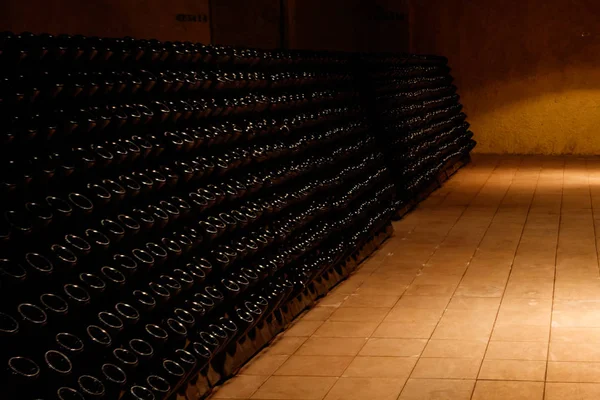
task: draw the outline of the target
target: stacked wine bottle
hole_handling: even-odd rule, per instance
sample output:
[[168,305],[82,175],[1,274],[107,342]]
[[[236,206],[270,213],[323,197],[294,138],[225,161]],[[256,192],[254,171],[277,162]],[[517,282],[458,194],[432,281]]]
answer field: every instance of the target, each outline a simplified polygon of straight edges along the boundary
[[459,167],[468,161],[469,153],[476,144],[469,129],[469,125],[464,114],[448,67],[446,58],[437,56],[395,55],[385,54],[368,56],[364,61],[368,76],[369,95],[373,100],[373,120],[379,129],[386,154],[387,164],[394,177],[397,190],[396,207],[401,213],[425,197]]
[[355,85],[352,56],[342,54],[238,49],[181,42],[3,33],[0,37],[1,160],[0,291],[0,398],[5,399],[134,399],[201,398],[235,371],[295,317],[351,271],[352,257],[388,227],[395,208],[396,189]]

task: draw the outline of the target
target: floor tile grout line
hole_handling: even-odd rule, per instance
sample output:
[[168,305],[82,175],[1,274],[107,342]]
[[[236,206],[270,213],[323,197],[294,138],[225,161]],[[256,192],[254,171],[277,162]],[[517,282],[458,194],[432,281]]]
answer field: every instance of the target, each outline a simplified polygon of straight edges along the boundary
[[[414,281],[419,275],[419,272],[421,272],[426,264],[428,263],[439,248],[439,245],[445,241],[449,235],[452,230],[460,220],[469,207],[472,202],[483,189],[490,179],[494,173],[498,168],[499,164],[498,159],[494,165],[493,169],[490,170],[489,174],[486,179],[481,185],[480,187],[467,204],[451,226],[442,240],[434,249],[427,259],[424,264],[415,275],[415,276],[411,282],[407,287],[407,290]],[[419,355],[416,360],[415,364],[408,375],[397,397],[399,400],[405,388],[421,356]],[[424,349],[422,350],[424,351],[435,329],[435,326],[426,342]],[[392,308],[400,301],[405,294],[406,290],[399,298]],[[443,312],[436,324],[436,328],[443,315]]]
[[[372,336],[385,320],[385,319],[389,314],[391,311],[404,295],[406,291],[410,285],[410,282],[407,286],[407,287],[394,303],[390,308],[389,306],[389,310],[384,317],[381,322],[380,321],[371,333],[366,339],[365,341],[354,357],[355,360],[359,355],[368,342],[373,336]],[[429,256],[427,260],[429,260],[435,252],[437,250],[434,248]],[[448,233],[460,218],[460,215],[455,221],[448,231]],[[342,373],[342,377],[349,367],[351,365],[348,365],[344,370]],[[415,276],[411,282],[411,284],[418,275],[415,274]],[[326,397],[329,392],[325,395],[324,399]],[[403,388],[406,383],[406,381],[402,387]],[[408,380],[408,376],[406,380],[407,382]],[[402,390],[401,388],[399,396]],[[465,209],[466,211],[466,206]]]
[[[430,261],[434,254],[436,254],[438,250],[440,245],[446,240],[452,230],[460,220],[468,209],[473,201],[481,192],[495,172],[498,170],[499,164],[498,159],[494,165],[493,169],[490,170],[489,174],[486,179],[481,185],[477,191],[469,201],[460,214],[449,229],[444,237],[431,253],[423,266],[419,270],[409,285],[408,284],[407,290],[417,277],[420,276],[419,272],[421,272],[426,264]],[[420,354],[415,363],[415,364],[409,373],[398,395],[397,399],[401,399],[400,398],[417,364],[421,357]],[[424,351],[432,336],[439,322],[443,316],[443,311],[442,314],[438,320],[435,327],[431,332],[423,350]],[[406,294],[406,290],[399,298],[396,302],[392,307],[393,308],[400,300]],[[468,268],[468,266],[465,270],[465,274]],[[386,316],[389,315],[389,311]],[[448,304],[447,302],[446,308]]]
[[[494,319],[494,323],[492,325],[492,330],[486,344],[481,360],[481,364],[479,364],[479,369],[475,378],[475,383],[471,392],[470,400],[475,394],[475,389],[477,385],[477,381],[485,379],[479,379],[483,365],[484,360],[489,348],[493,333],[496,326],[504,298],[512,270],[513,265],[521,243],[529,215],[538,186],[542,168],[540,165],[536,182],[535,188],[533,192],[529,201],[529,205],[527,209],[527,213],[523,224],[517,245],[513,254],[512,261],[510,265],[508,276],[506,278],[506,282],[500,298],[500,303],[496,311],[496,315]],[[523,162],[523,158],[521,158],[521,163],[513,178],[514,183],[514,177],[516,177]],[[499,209],[503,202],[501,202],[497,210]],[[510,188],[510,186],[506,192],[507,195]],[[511,184],[512,187],[512,181]]]
[[[475,250],[473,255],[469,261],[461,279],[459,282],[455,291],[450,298],[454,297],[454,294],[460,285],[464,277],[468,271],[471,262],[475,256],[478,248],[483,241],[493,222],[496,217],[497,213],[501,206],[513,183],[518,172],[522,164],[523,160],[521,157],[520,161],[519,166],[515,171],[511,179],[511,181],[499,202],[493,215],[488,226],[483,234],[481,239],[478,244]],[[478,378],[479,373],[481,369],[487,348],[489,345],[490,339],[488,338],[485,351],[481,361],[477,375],[474,379],[472,379],[475,383],[471,392],[470,398],[472,398]],[[490,332],[490,336],[492,334],[495,323],[492,326],[492,332]],[[499,305],[497,312],[498,314],[500,306]],[[447,307],[444,311],[444,314],[447,309]],[[438,325],[441,320],[441,317],[439,322],[438,320]],[[431,339],[429,339],[428,344],[429,342]],[[516,248],[515,253],[516,255]],[[513,260],[514,262],[514,255]],[[508,277],[507,280],[508,283]]]
[[[501,207],[514,182],[517,175],[523,164],[523,157],[520,160],[519,166],[513,175],[511,181],[498,204],[488,226],[482,236],[473,255],[470,260],[467,267],[452,296],[450,297],[452,298],[456,292],[468,270],[472,260],[477,252],[477,250],[485,238],[485,237],[494,221],[497,215],[498,211]],[[492,325],[492,330],[490,333],[490,338],[488,338],[485,350],[479,366],[478,372],[475,378],[475,383],[471,392],[470,397],[472,400],[475,390],[476,384],[478,380],[489,345],[502,303],[510,275],[510,273],[506,280],[505,289],[501,298],[500,304],[496,312],[496,316]],[[533,200],[539,179],[539,172],[536,184],[536,188],[532,194],[531,199],[529,203],[527,215],[523,223],[523,227],[521,230],[519,242],[520,243]],[[513,255],[513,261],[510,266],[511,270],[514,262],[514,258],[518,250],[518,243]]]
[[[391,311],[404,295],[406,293],[406,289],[398,298],[395,303],[391,306],[381,322],[379,322],[367,339],[365,341],[354,357],[353,360],[343,371],[341,376],[336,378],[336,384],[347,370],[352,362],[356,359],[369,340]],[[440,243],[444,241],[452,229],[460,219],[469,206],[467,205],[453,223]],[[496,162],[494,169],[491,170],[485,182],[481,186],[473,198],[481,191],[498,166]],[[414,365],[398,393],[399,398],[414,368]],[[429,255],[425,263],[426,264],[437,251],[438,247],[435,247]],[[335,386],[335,383],[327,392],[322,399],[326,398],[329,393]],[[418,275],[418,271],[411,282],[411,285]],[[418,227],[416,226],[409,232],[412,232]],[[419,356],[416,361],[415,366],[418,361]],[[421,271],[423,267],[418,270]],[[410,283],[407,287],[410,287]],[[375,273],[376,270],[372,272]]]
[[[336,379],[334,383],[326,392],[321,399],[325,399],[331,391],[336,385],[343,376],[346,371],[358,356],[360,352],[364,347],[368,341],[368,340],[375,331],[378,328],[376,327],[366,340],[365,340],[363,344],[357,352],[353,357],[349,364],[345,367],[340,376],[335,377]],[[384,263],[382,259],[378,264],[377,268],[374,269],[369,276],[369,277],[373,275],[378,268]],[[407,236],[416,229],[415,225],[407,234]],[[364,282],[363,282],[352,292],[354,293]],[[293,354],[295,354],[299,350],[301,346],[295,350]],[[313,334],[308,337],[307,341],[314,335],[314,331]],[[343,302],[337,307],[334,309],[339,309]],[[398,244],[393,248],[399,247],[400,244]],[[253,396],[258,390],[253,393]],[[385,314],[387,315],[389,313],[389,312]],[[264,384],[266,382],[266,381],[262,383]],[[325,322],[327,322],[328,318]]]
[[566,162],[563,158],[562,171],[561,200],[559,210],[558,224],[554,263],[554,273],[553,280],[552,297],[550,315],[550,327],[548,335],[548,341],[546,365],[544,377],[543,396],[545,400],[546,394],[546,389],[548,374],[548,370],[550,359],[550,350],[552,335],[552,329],[554,305],[556,287],[556,283],[558,259],[558,253],[560,241],[560,237],[562,217],[562,211],[564,199],[564,186],[565,176]]

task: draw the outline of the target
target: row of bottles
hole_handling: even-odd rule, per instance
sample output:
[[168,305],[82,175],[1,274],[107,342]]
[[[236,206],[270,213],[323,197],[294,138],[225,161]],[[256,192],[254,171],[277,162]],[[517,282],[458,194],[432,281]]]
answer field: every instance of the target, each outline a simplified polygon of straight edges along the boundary
[[432,56],[396,56],[382,55],[365,61],[370,67],[366,74],[366,79],[370,88],[368,95],[373,104],[371,108],[372,117],[380,131],[379,140],[386,148],[386,164],[394,176],[397,192],[396,206],[399,210],[417,200],[447,167],[466,157],[475,145],[458,95],[445,58]]
[[239,71],[254,67],[265,70],[277,68],[288,70],[299,67],[304,69],[330,67],[337,68],[347,66],[352,56],[347,53],[321,52],[306,50],[271,50],[249,49],[210,45],[188,42],[163,42],[152,39],[86,37],[82,35],[59,35],[4,32],[0,34],[0,45],[3,51],[1,59],[4,71],[18,71],[41,66],[56,65],[69,69],[80,69],[91,70],[108,66],[129,67],[143,65],[160,70],[184,68],[196,68],[208,65],[227,66]]
[[0,175],[1,204],[0,235],[0,334],[2,338],[0,392],[5,399],[164,399],[181,396],[196,400],[229,376],[289,322],[350,271],[341,264],[389,224],[395,192],[354,83],[347,56],[323,53],[246,51],[184,43],[5,33],[0,41],[3,62],[1,92],[4,125],[2,153],[5,164]]
[[[403,56],[239,49],[182,42],[3,33],[0,37],[0,107],[2,111],[0,190],[0,394],[3,399],[200,399],[230,376],[295,317],[357,267],[354,261],[387,231],[399,198],[415,192],[445,163],[469,150],[468,128],[443,57],[419,56],[402,63]],[[382,108],[375,119],[368,111],[372,104]],[[360,71],[369,71],[367,90]]]

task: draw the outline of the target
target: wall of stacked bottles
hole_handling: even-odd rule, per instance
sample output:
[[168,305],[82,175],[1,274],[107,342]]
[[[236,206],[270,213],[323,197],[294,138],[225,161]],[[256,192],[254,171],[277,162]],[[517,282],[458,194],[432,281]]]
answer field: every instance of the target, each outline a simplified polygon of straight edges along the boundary
[[387,163],[394,178],[397,190],[396,206],[399,211],[406,209],[427,195],[447,178],[447,174],[453,173],[458,165],[462,165],[475,144],[456,92],[457,88],[453,84],[446,58],[438,56],[392,55],[370,55],[363,58],[366,73],[368,98],[373,99],[372,113],[386,156]]
[[133,399],[200,398],[238,368],[301,311],[349,272],[344,266],[349,257],[389,224],[395,190],[360,105],[348,55],[247,50],[148,40],[84,38],[3,34],[0,43],[1,154],[0,303],[1,372],[0,395],[1,399]]

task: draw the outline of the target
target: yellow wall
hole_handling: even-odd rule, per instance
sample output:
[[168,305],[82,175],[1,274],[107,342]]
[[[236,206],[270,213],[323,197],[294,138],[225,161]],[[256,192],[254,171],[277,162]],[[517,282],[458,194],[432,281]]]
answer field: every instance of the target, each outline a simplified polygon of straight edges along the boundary
[[460,0],[410,0],[411,51],[422,53],[436,53],[448,56],[463,103],[478,144],[475,151],[479,152],[541,154],[600,154],[600,23],[600,2],[593,0],[492,0],[481,1]]

